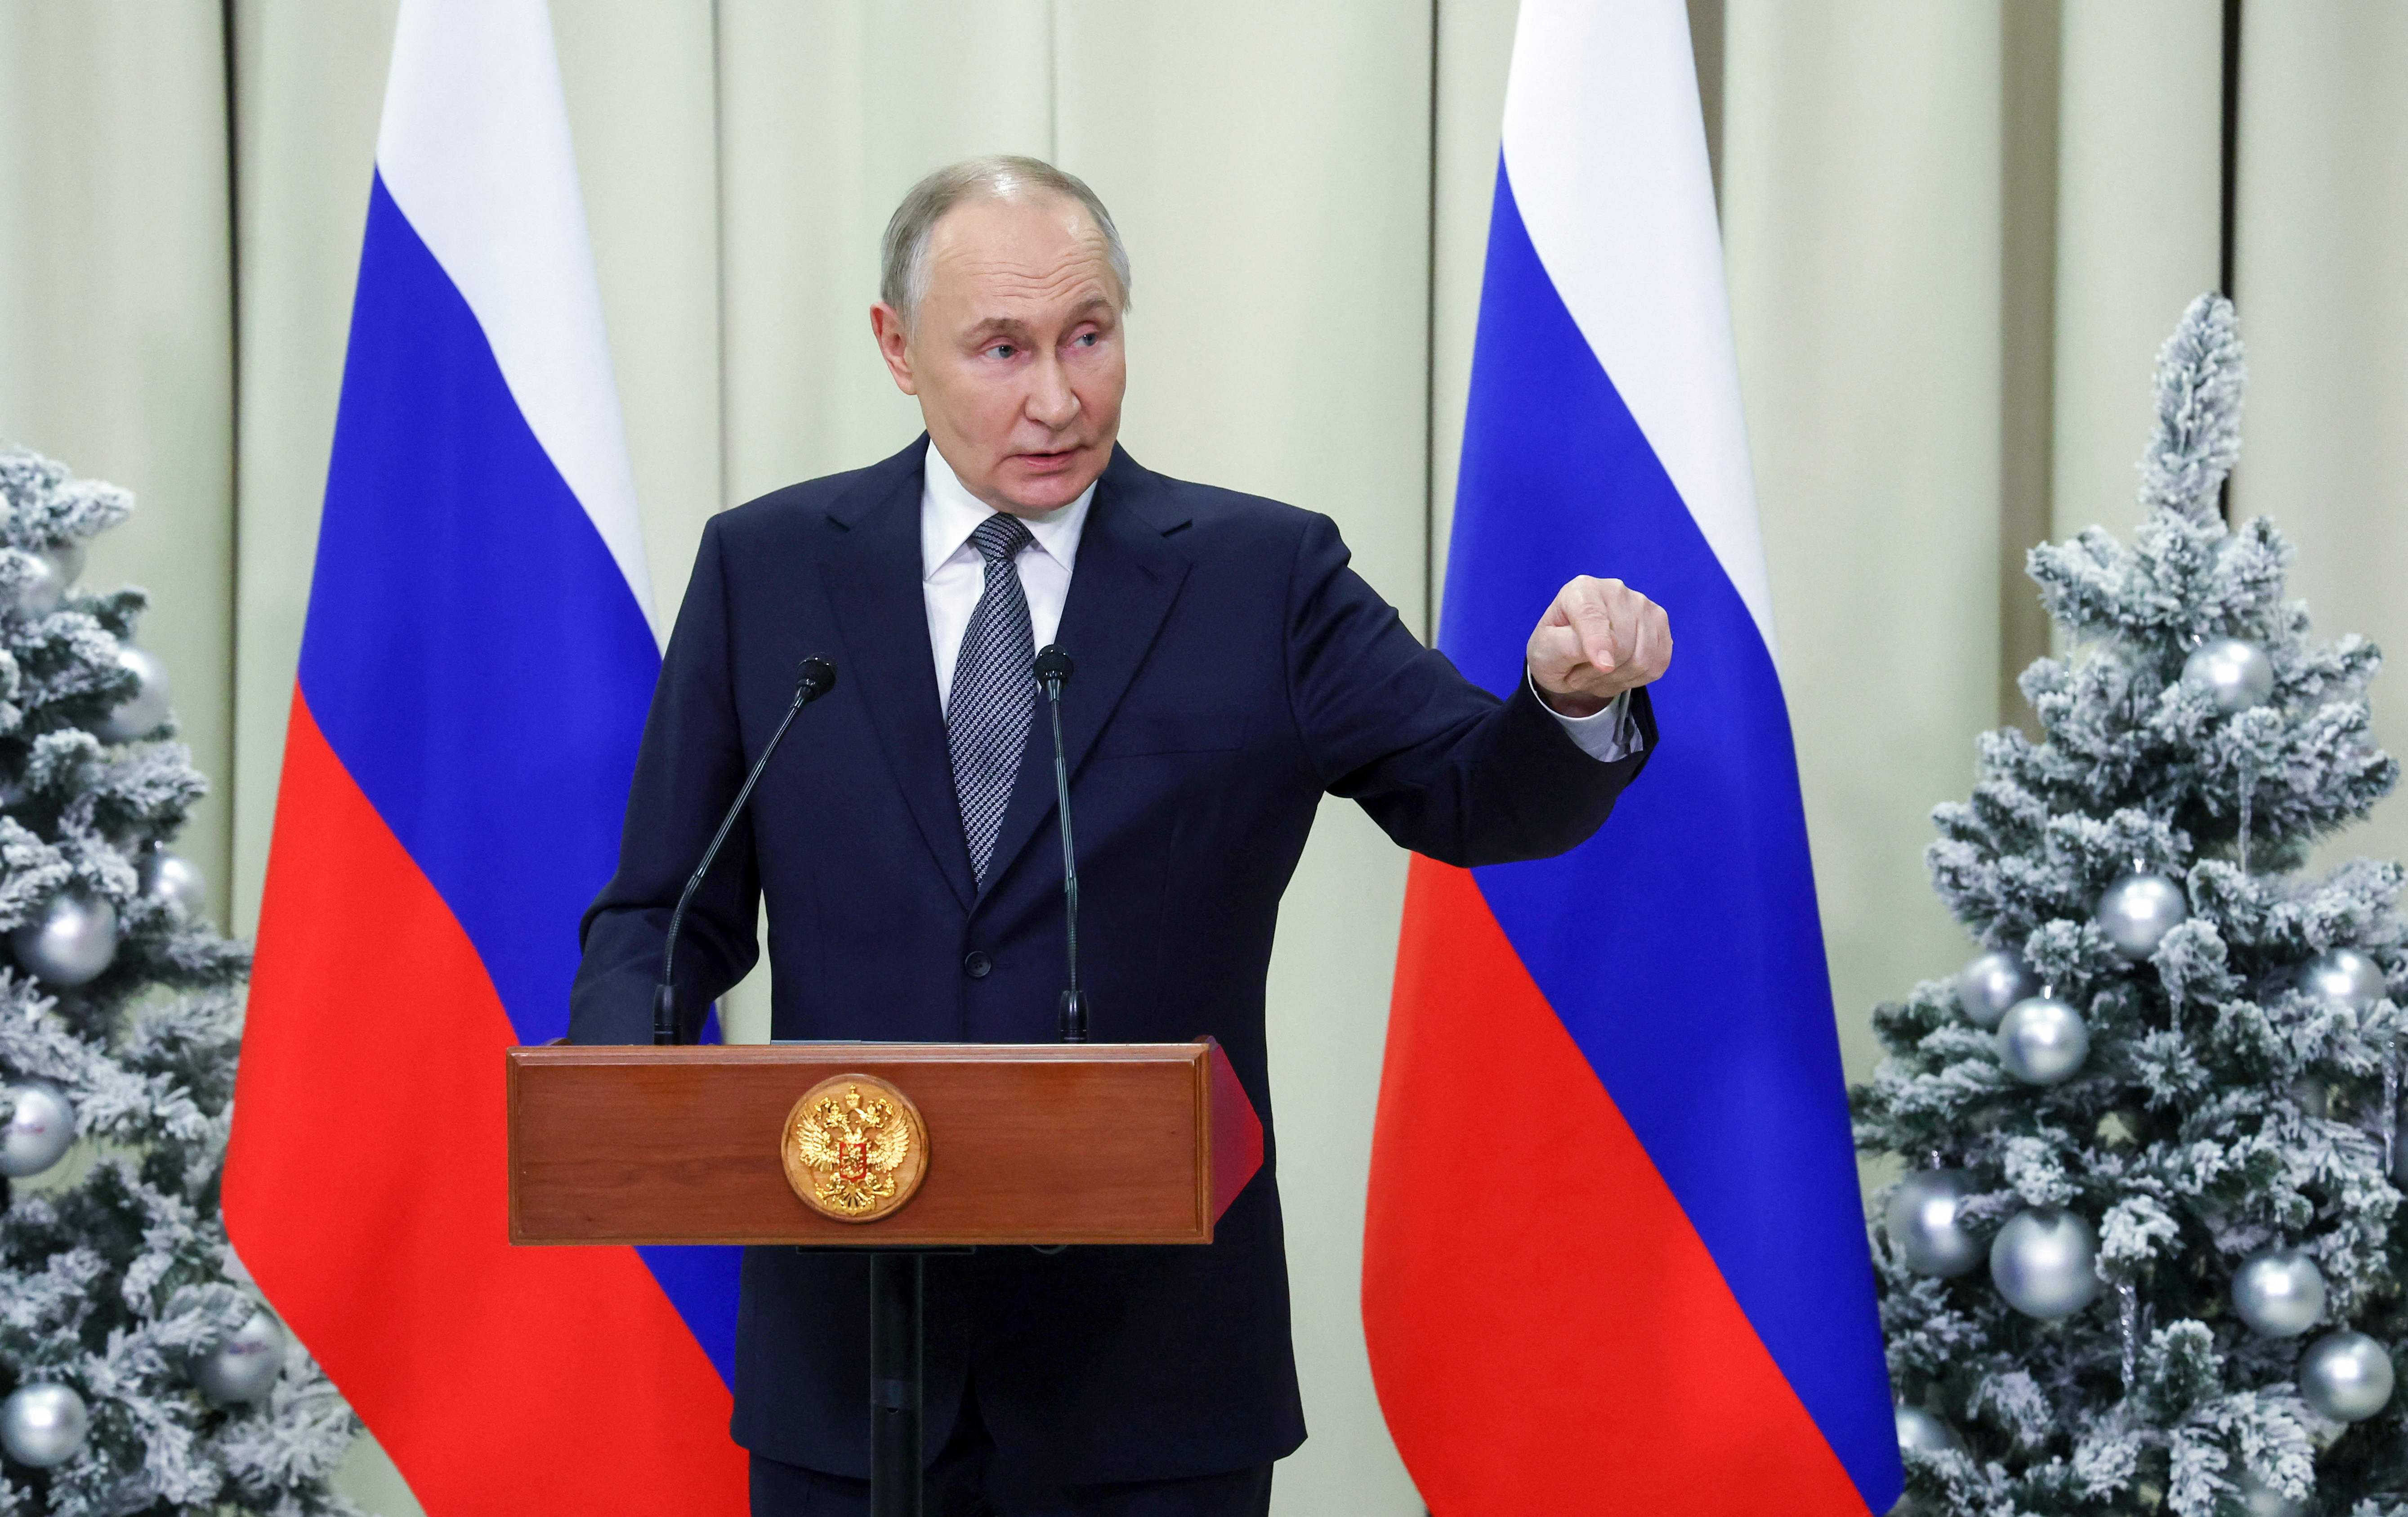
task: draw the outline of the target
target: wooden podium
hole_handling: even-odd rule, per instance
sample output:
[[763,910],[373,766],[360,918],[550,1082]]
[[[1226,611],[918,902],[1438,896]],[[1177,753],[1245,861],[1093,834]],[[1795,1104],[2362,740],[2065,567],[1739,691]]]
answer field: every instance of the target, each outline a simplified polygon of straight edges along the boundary
[[921,1289],[924,1253],[996,1246],[1210,1244],[1216,1221],[1263,1162],[1263,1131],[1253,1106],[1215,1041],[1181,1044],[1054,1044],[803,1043],[687,1047],[543,1046],[508,1052],[509,1231],[514,1245],[767,1244],[861,1250],[871,1271],[873,1510],[880,1517],[915,1517],[921,1510]]

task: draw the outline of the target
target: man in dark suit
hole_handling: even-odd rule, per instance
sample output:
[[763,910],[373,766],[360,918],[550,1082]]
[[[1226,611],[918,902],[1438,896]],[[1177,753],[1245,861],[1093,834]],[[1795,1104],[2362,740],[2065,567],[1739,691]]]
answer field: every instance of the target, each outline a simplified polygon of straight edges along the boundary
[[[1525,680],[1503,701],[1468,682],[1354,574],[1333,523],[1318,514],[1152,473],[1117,448],[1128,264],[1108,213],[1084,184],[1040,163],[998,157],[941,169],[910,192],[889,228],[873,331],[898,386],[920,399],[928,435],[879,465],[781,490],[711,521],[666,653],[632,789],[619,870],[587,915],[570,1034],[577,1042],[645,1042],[665,928],[685,877],[789,702],[799,660],[824,652],[843,673],[775,758],[688,916],[676,993],[690,1037],[711,1002],[754,965],[757,903],[767,901],[776,1037],[1046,1042],[1054,1038],[1063,921],[1052,774],[1031,657],[1053,641],[1077,660],[1062,706],[1085,901],[1081,935],[1097,1041],[1219,1040],[1265,1120],[1266,1163],[1202,1249],[992,1250],[927,1266],[929,1510],[1228,1517],[1267,1511],[1271,1465],[1304,1438],[1291,1346],[1265,1042],[1265,981],[1278,905],[1325,791],[1354,798],[1401,845],[1464,866],[1554,854],[1590,837],[1657,741],[1645,693],[1671,654],[1662,610],[1618,581],[1574,579],[1538,622]],[[860,1258],[756,1247],[744,1260],[733,1436],[752,1453],[755,1513],[867,1510],[867,1272]]]

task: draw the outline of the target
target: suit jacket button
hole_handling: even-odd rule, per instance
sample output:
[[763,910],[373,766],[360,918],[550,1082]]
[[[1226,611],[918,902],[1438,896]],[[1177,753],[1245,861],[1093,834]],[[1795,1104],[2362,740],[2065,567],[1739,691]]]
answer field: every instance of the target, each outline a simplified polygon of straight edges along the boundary
[[993,961],[985,952],[974,950],[966,954],[962,962],[963,972],[971,979],[984,979],[993,969]]

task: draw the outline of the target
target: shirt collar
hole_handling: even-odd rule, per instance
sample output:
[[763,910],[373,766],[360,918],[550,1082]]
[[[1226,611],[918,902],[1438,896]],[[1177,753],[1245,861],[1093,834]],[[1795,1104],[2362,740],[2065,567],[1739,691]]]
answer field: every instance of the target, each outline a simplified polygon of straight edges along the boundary
[[[967,546],[971,533],[996,511],[967,490],[932,440],[924,451],[923,500],[921,517],[924,580]],[[1071,502],[1049,511],[1019,518],[1029,529],[1037,546],[1068,570],[1072,569],[1084,522],[1096,488],[1093,483]]]

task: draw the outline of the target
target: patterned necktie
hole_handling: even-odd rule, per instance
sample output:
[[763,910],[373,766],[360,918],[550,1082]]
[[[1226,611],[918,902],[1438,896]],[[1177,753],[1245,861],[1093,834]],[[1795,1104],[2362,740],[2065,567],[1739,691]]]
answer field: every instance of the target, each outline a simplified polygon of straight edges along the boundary
[[1014,559],[1034,539],[1024,522],[999,511],[983,521],[968,539],[984,560],[984,587],[962,639],[947,708],[948,744],[965,837],[976,879],[982,886],[1032,722],[1037,689],[1031,667],[1035,652],[1031,617]]

